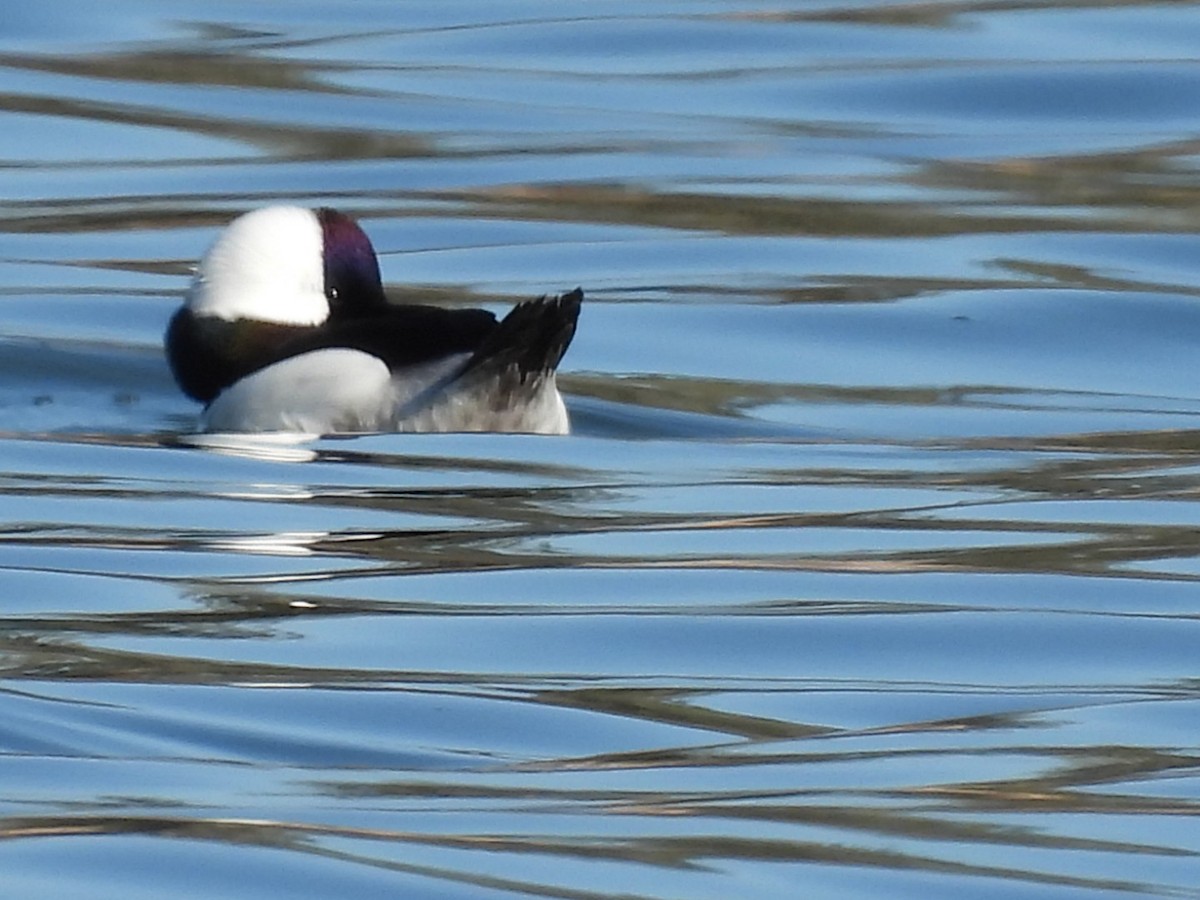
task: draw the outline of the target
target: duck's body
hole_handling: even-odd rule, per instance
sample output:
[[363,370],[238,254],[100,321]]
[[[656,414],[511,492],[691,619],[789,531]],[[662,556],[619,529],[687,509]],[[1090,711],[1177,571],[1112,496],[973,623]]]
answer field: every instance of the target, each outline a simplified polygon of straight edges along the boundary
[[166,337],[168,361],[183,391],[206,404],[203,426],[207,431],[244,432],[504,431],[562,434],[570,430],[566,409],[556,386],[555,371],[572,338],[582,299],[581,291],[519,304],[500,322],[488,310],[390,305],[384,296],[374,249],[356,222],[333,210],[270,206],[242,216],[230,224],[202,260],[183,307],[172,319]]

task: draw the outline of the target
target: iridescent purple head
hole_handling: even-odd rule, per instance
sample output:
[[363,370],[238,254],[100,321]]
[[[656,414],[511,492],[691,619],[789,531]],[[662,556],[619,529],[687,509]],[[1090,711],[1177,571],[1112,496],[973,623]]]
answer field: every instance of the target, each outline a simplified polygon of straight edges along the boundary
[[387,303],[382,287],[380,271],[376,255],[369,238],[357,223],[348,216],[331,208],[323,207],[315,212],[322,229],[324,250],[323,254],[325,289],[332,317],[351,317],[359,313],[377,310]]

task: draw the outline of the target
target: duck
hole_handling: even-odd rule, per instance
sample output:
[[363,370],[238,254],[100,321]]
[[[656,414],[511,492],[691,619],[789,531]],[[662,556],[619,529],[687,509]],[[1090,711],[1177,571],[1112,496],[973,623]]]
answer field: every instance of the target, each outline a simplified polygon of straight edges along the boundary
[[581,289],[518,303],[500,320],[489,310],[391,303],[384,293],[376,250],[355,219],[334,209],[279,205],[252,210],[230,221],[200,260],[181,307],[171,316],[164,339],[168,365],[182,392],[204,405],[200,429],[218,433],[286,432],[313,435],[374,432],[492,432],[566,434],[571,430],[568,412],[556,383],[556,370],[574,336],[583,298]]

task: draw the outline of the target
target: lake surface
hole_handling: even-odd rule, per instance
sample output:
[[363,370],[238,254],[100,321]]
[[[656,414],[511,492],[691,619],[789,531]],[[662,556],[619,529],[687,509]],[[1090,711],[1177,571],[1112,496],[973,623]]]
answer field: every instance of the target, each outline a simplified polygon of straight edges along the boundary
[[[588,900],[1200,897],[1200,379],[1200,8],[1191,3],[925,2],[290,3],[9,3],[0,14],[0,891],[11,898],[379,897]],[[199,410],[174,387],[160,342],[196,258],[235,213],[274,201],[336,206],[362,219],[394,298],[505,309],[518,299],[583,285],[589,299],[563,371],[575,436],[372,435],[293,444],[193,439]]]

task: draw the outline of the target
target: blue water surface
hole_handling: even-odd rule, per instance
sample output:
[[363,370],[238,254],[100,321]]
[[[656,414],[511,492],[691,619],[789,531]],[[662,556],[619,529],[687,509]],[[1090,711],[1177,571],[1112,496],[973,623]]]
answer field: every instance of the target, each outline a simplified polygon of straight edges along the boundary
[[[1192,379],[1198,294],[1196,6],[1188,3],[816,2],[767,6],[738,2],[267,3],[11,3],[0,16],[0,647],[0,894],[19,898],[284,897],[787,899],[1200,897],[1197,611],[1200,392]],[[334,206],[358,217],[374,241],[392,298],[503,309],[520,299],[583,285],[588,300],[562,372],[574,435],[362,435],[293,443],[197,439],[198,409],[173,384],[160,344],[196,259],[233,215],[275,202]]]

